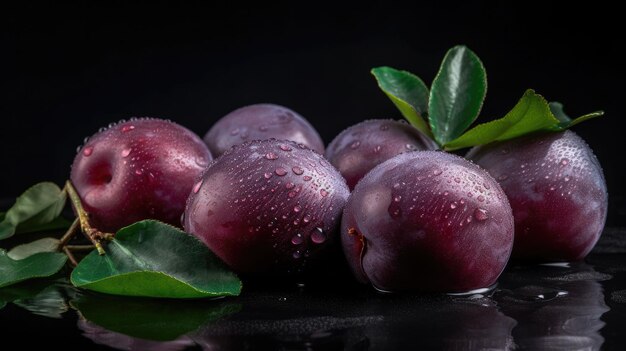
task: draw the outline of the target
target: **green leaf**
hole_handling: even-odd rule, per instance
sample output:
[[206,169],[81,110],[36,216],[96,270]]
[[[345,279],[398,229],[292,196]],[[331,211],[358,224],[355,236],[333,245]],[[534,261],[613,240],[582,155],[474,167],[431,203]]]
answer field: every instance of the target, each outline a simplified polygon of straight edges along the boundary
[[[59,188],[56,184],[48,182],[43,182],[37,184],[25,191],[22,195],[17,198],[15,203],[6,213],[0,224],[0,239],[5,239],[12,236],[17,233],[24,233],[44,230],[55,229],[60,225],[65,225],[63,221],[54,221],[60,214],[65,205],[66,197],[66,193]],[[52,229],[49,225],[54,222]],[[69,227],[68,223],[65,227]]]
[[584,121],[604,115],[604,111],[597,111],[572,119],[564,112],[562,103],[556,102],[550,102],[549,107],[554,116],[558,119],[560,123],[555,128],[554,126],[552,130],[559,131],[567,129]]
[[164,302],[160,300],[85,294],[77,299],[71,301],[70,305],[79,311],[85,319],[108,330],[142,339],[163,341],[172,340],[197,329],[202,326],[215,321],[227,315],[237,312],[242,308],[240,304],[222,301],[191,301],[181,300]]
[[48,252],[38,253],[20,260],[14,260],[9,257],[6,251],[0,249],[0,287],[6,286],[30,279],[50,276],[58,272],[64,265],[67,259],[66,255],[62,253],[52,252]]
[[108,242],[105,249],[107,255],[100,256],[94,251],[84,258],[71,274],[71,282],[77,287],[115,295],[155,297],[166,298],[196,298],[239,295],[241,288],[241,281],[202,243],[198,239],[171,226],[154,220],[145,220],[121,229],[112,241]]
[[430,93],[429,106],[429,121],[433,135],[439,144],[443,145],[461,135],[476,119],[481,109],[486,93],[487,86],[486,71],[480,59],[470,50],[464,46],[455,46],[447,52],[439,71],[432,84]]
[[511,111],[507,113],[504,117],[487,123],[481,124],[468,131],[458,138],[444,145],[446,150],[452,150],[479,145],[487,144],[491,142],[509,140],[524,135],[535,132],[544,131],[560,131],[566,129],[564,126],[571,126],[583,120],[598,116],[598,112],[583,116],[573,121],[566,117],[570,121],[557,119],[551,109],[547,101],[540,95],[529,89],[514,107]]
[[371,72],[376,79],[381,90],[387,95],[400,111],[403,116],[416,128],[426,135],[433,137],[427,125],[422,116],[427,112],[428,106],[429,91],[425,83],[418,77],[409,72],[383,66],[372,69]]
[[8,257],[14,260],[20,260],[41,252],[54,252],[58,251],[60,242],[59,239],[53,238],[47,237],[49,238],[44,238],[25,244],[19,245],[10,250],[7,254]]

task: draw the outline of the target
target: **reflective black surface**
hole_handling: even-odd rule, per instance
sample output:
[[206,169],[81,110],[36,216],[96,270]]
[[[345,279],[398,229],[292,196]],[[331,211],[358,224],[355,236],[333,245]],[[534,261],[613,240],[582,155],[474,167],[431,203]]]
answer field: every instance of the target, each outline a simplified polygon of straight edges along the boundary
[[606,230],[601,242],[584,263],[508,267],[495,289],[488,293],[465,296],[421,296],[381,294],[368,287],[356,285],[340,270],[304,283],[248,281],[241,297],[215,300],[178,301],[116,297],[75,290],[62,278],[0,289],[0,306],[7,302],[0,315],[3,342],[26,346],[61,346],[65,349],[174,350],[396,350],[413,348],[455,350],[601,350],[623,350],[623,332],[626,321],[626,254],[622,230]]

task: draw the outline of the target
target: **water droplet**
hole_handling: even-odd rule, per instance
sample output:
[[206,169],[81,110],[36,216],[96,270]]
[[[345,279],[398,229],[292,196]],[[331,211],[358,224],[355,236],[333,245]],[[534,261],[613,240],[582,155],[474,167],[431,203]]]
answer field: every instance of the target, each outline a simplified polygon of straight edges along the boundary
[[306,214],[303,218],[303,222],[305,223],[309,223],[311,219],[311,216],[307,214],[307,216]]
[[508,176],[504,174],[503,174],[499,176],[498,175],[498,180],[502,181],[508,179]]
[[301,257],[301,252],[298,250],[293,253],[293,258],[298,259]]
[[450,204],[450,208],[453,209],[457,208],[457,204],[454,202]]
[[454,177],[454,181],[457,183],[460,183],[461,181],[461,179],[457,177],[455,179]]
[[322,228],[318,227],[311,232],[310,238],[312,242],[316,244],[320,244],[326,241],[327,237]]
[[199,190],[203,182],[203,180],[202,180],[198,182],[194,185],[193,190],[193,194],[198,193]]
[[295,212],[299,212],[301,211],[301,207],[300,205],[296,205],[296,207],[295,205],[293,209],[294,211]]
[[128,132],[136,128],[135,127],[134,125],[124,125],[121,130],[124,133]]
[[289,182],[285,185],[287,189],[290,189],[294,187],[294,183],[290,182]]
[[379,152],[381,151],[382,147],[379,145],[374,148],[374,152],[378,153]]
[[476,208],[474,212],[474,218],[479,221],[484,221],[488,219],[489,218],[488,215],[487,210],[480,208]]
[[83,154],[85,157],[89,157],[93,152],[93,147],[91,146],[87,147],[86,146],[83,150]]
[[396,202],[400,202],[402,198],[402,196],[400,195],[398,195],[394,197],[394,201]]
[[284,168],[280,167],[275,169],[275,174],[279,176],[283,176],[287,174],[287,172]]
[[293,168],[292,166],[292,170],[296,175],[300,175],[304,173],[303,172],[302,168],[298,167],[299,166],[294,166]]
[[443,195],[446,196],[450,195],[449,194],[449,192],[448,191],[444,191]]
[[303,179],[305,181],[309,181],[313,178],[309,176],[308,176],[304,176]]
[[121,156],[124,158],[129,156],[132,150],[131,148],[125,148],[127,149],[123,149],[121,153]]
[[568,164],[569,162],[570,161],[566,158],[563,158],[560,162],[561,165],[564,166]]
[[459,204],[465,204],[465,202],[462,198],[459,202],[461,203]]
[[410,144],[406,144],[405,146],[407,150],[415,150],[418,148],[414,145]]
[[268,179],[272,177],[272,173],[266,172],[265,171],[264,176],[267,180]]
[[437,176],[443,173],[442,172],[442,171],[438,169],[437,169],[433,171],[433,175]]
[[291,198],[295,197],[297,193],[295,191],[291,191],[288,193],[288,197]]
[[287,145],[282,144],[278,147],[282,150],[285,151],[292,151],[292,148]]
[[357,149],[360,145],[361,144],[360,141],[353,141],[355,142],[351,143],[350,148],[353,149]]
[[274,154],[276,153],[270,152],[265,155],[265,156],[266,159],[270,160],[274,160],[278,159],[278,155]]
[[143,174],[143,170],[142,169],[138,169],[133,172],[137,175],[139,175]]
[[322,197],[326,197],[328,194],[328,192],[324,189],[322,189],[321,188],[320,193]]
[[564,176],[564,181],[567,182],[571,179],[570,178],[566,176],[565,178]]
[[294,245],[298,245],[302,244],[304,240],[301,234],[299,233],[292,237],[291,242]]
[[380,128],[381,131],[385,131],[389,129],[389,126],[387,125],[381,125]]
[[477,198],[478,201],[480,202],[484,202],[485,199],[483,195],[479,195]]
[[233,136],[237,135],[237,133],[238,135],[240,131],[239,128],[235,128],[237,129],[234,129],[229,133]]

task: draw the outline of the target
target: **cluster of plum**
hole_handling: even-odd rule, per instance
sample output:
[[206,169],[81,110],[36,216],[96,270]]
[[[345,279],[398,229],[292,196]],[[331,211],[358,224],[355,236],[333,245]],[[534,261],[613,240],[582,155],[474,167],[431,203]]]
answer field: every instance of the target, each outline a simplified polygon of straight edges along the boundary
[[196,236],[237,273],[283,273],[328,257],[329,248],[340,240],[347,261],[357,279],[384,291],[462,292],[493,286],[512,254],[515,259],[536,262],[581,260],[592,249],[602,231],[607,210],[607,193],[601,167],[587,144],[571,131],[538,134],[472,148],[464,158],[438,150],[436,144],[409,124],[392,120],[368,120],[343,130],[326,148],[318,133],[304,118],[288,108],[267,103],[240,108],[220,119],[202,139],[182,126],[165,120],[146,118],[123,121],[91,137],[79,151],[72,166],[71,179],[95,227],[110,232],[147,217],[184,227],[185,231]]

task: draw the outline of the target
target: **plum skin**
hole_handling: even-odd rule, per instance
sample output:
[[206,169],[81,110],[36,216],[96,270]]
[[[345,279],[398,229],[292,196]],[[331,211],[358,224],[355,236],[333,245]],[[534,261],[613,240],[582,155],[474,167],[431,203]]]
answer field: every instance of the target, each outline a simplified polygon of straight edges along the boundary
[[347,181],[348,186],[352,189],[361,178],[374,167],[392,157],[404,152],[413,151],[435,150],[437,146],[434,142],[425,136],[416,129],[408,124],[392,120],[375,119],[361,122],[348,128],[335,137],[327,147],[325,157],[337,168]]
[[114,232],[123,227],[143,219],[156,219],[180,227],[180,217],[184,210],[187,198],[197,178],[212,159],[210,152],[203,142],[197,135],[185,128],[172,122],[153,118],[142,118],[117,124],[90,137],[77,154],[72,165],[70,179],[76,189],[85,210],[89,213],[91,225],[102,231]]
[[248,141],[270,139],[289,140],[303,144],[321,154],[324,154],[324,144],[318,133],[310,123],[300,115],[292,110],[283,106],[272,104],[255,104],[239,108],[229,113],[216,122],[206,134],[204,140],[214,157],[217,157],[235,145],[241,144]]
[[584,141],[572,131],[539,134],[474,148],[466,156],[489,171],[499,182],[507,195],[512,206],[515,222],[515,241],[512,258],[522,261],[548,262],[581,260],[589,253],[599,238],[605,223],[608,207],[608,194],[601,166],[592,151]]
[[343,207],[349,195],[349,191],[342,177],[322,156],[300,144],[270,139],[249,142],[232,148],[209,165],[189,197],[183,222],[185,230],[199,238],[228,265],[238,273],[269,274],[299,273],[308,266],[307,262],[323,259],[324,253],[335,239]]
[[364,283],[370,282],[375,288],[385,291],[463,292],[493,285],[508,261],[513,243],[513,218],[507,198],[496,181],[488,173],[477,166],[457,156],[437,151],[424,151],[400,154],[378,165],[358,183],[345,206],[341,227],[341,235],[344,253],[357,279]]

